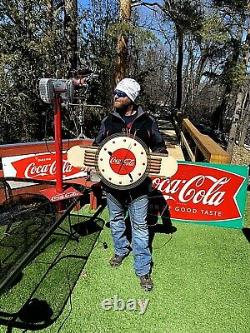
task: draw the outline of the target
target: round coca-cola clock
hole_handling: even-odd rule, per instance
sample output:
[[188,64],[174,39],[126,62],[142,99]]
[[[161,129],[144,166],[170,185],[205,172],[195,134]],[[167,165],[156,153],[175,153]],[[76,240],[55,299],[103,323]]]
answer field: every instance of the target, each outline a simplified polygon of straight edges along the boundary
[[109,186],[116,189],[128,189],[138,185],[148,176],[148,167],[150,163],[150,155],[148,154],[148,150],[146,146],[139,138],[118,133],[108,137],[108,138],[103,141],[96,156],[97,170],[103,182]]

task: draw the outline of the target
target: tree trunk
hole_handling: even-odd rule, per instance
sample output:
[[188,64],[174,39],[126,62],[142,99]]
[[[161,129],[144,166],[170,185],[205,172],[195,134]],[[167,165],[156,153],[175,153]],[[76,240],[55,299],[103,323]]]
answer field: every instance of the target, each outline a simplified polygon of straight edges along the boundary
[[[122,79],[126,76],[127,65],[128,49],[128,37],[122,32],[121,32],[118,37],[117,44],[117,56],[116,65],[115,78],[115,82],[116,84]],[[129,22],[129,21],[131,17],[131,0],[120,0],[120,21],[123,22]]]
[[194,98],[198,95],[199,87],[203,72],[207,62],[208,56],[202,52],[202,53],[197,66],[195,79],[194,83],[193,94]]
[[64,35],[65,39],[66,51],[66,59],[67,73],[67,77],[72,77],[72,72],[77,69],[78,59],[78,47],[77,43],[78,29],[78,25],[77,16],[78,18],[77,9],[77,0],[65,0],[65,6],[64,29],[65,33]]
[[23,24],[26,34],[27,41],[32,39],[32,31],[29,24],[30,16],[32,12],[32,4],[29,2],[24,2],[23,5]]
[[[224,118],[228,110],[230,102],[230,98],[235,87],[235,85],[232,79],[228,79],[226,84],[224,96],[223,96],[221,104],[218,106],[213,116],[214,124],[213,122],[214,128],[218,128],[219,130],[223,130],[223,124]],[[241,19],[242,26],[240,26],[237,32],[236,37],[236,38],[232,40],[232,44],[233,48],[232,55],[227,59],[227,63],[225,66],[224,72],[227,73],[233,70],[238,65],[239,61],[241,47],[241,43],[243,31],[244,18]]]
[[213,129],[220,131],[223,131],[223,121],[224,115],[227,109],[227,107],[229,103],[232,91],[232,85],[227,84],[222,98],[221,104],[217,106],[211,117],[211,121]]
[[182,102],[182,89],[183,91],[182,83],[182,79],[183,59],[183,49],[184,35],[182,29],[177,26],[177,30],[178,50],[178,57],[177,64],[176,83],[176,99],[175,108],[179,111],[181,110]]
[[[244,109],[244,113],[242,116],[242,118],[239,130],[239,146],[242,147],[244,146],[245,140],[246,138],[249,125],[250,117],[250,91],[248,91],[247,95],[247,99],[248,98],[246,107]],[[246,69],[246,73],[247,71],[247,67],[249,62],[250,52],[250,27],[248,27],[248,30],[245,42],[246,47],[244,49],[245,51],[243,55],[244,62]],[[247,86],[249,85],[249,81],[247,81]]]
[[187,43],[187,50],[188,54],[187,61],[185,65],[185,68],[183,78],[184,90],[182,100],[184,101],[182,102],[184,109],[185,109],[192,104],[193,97],[192,92],[193,94],[193,74],[192,76],[193,71],[194,61],[193,52],[192,41],[189,39]]
[[[229,138],[227,150],[230,155],[232,155],[234,143],[235,143],[237,131],[237,127],[239,126],[239,121],[241,110],[245,109],[244,108],[243,102],[244,100],[243,87],[240,87],[237,95],[235,111],[234,112],[233,119],[229,135]],[[249,61],[249,57],[250,33],[250,28],[248,28],[248,32],[246,38],[245,43],[247,47],[247,50],[244,55],[243,62],[245,66],[245,76],[247,73],[247,66]],[[248,123],[246,125],[248,128]]]
[[54,17],[53,13],[54,14],[53,0],[47,0],[47,7],[48,11],[47,9],[48,24],[51,30],[53,29]]
[[239,142],[239,146],[242,147],[244,147],[245,140],[246,138],[249,125],[250,119],[250,105],[249,94],[248,96],[248,100],[247,105],[244,111],[245,111],[244,114],[240,128]]
[[229,135],[229,139],[227,149],[227,151],[230,155],[232,157],[233,150],[236,136],[238,123],[239,119],[240,111],[241,113],[242,106],[244,99],[244,94],[242,90],[243,89],[240,89],[237,94],[237,96],[235,108],[231,126]]

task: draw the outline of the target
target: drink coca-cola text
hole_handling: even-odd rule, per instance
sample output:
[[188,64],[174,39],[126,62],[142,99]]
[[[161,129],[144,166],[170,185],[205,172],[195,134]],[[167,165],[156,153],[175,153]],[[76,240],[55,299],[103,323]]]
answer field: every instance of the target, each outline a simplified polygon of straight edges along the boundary
[[[12,162],[12,166],[16,171],[16,177],[20,178],[24,178],[44,180],[55,180],[56,176],[56,166],[55,155],[48,153],[43,154],[28,156],[19,159]],[[74,167],[67,161],[67,157],[64,152],[63,157],[62,170],[64,178],[72,178],[76,175],[82,174],[84,177],[84,170]]]

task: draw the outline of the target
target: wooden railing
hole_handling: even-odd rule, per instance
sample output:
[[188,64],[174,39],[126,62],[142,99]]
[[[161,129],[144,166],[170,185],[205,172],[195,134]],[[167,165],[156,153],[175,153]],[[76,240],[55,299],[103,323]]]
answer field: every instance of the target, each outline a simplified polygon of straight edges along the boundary
[[215,163],[226,164],[230,163],[230,155],[223,149],[212,139],[207,135],[202,134],[192,123],[189,119],[186,118],[181,121],[181,127],[179,135],[182,148],[186,151],[191,161],[196,162],[204,162]]

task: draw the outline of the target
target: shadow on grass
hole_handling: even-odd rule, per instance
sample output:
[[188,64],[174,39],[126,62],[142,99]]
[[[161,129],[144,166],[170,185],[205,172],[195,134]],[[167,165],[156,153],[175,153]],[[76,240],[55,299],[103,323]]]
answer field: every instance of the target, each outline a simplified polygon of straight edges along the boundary
[[150,239],[150,243],[151,253],[152,251],[152,245],[154,237],[156,233],[169,234],[171,234],[177,231],[176,227],[172,225],[171,218],[171,216],[168,205],[166,201],[161,192],[156,189],[150,194],[149,199],[149,203],[148,220]]
[[[70,234],[52,235],[54,241],[48,240],[49,245],[46,250],[39,253],[34,262],[25,269],[23,279],[12,289],[2,295],[0,305],[0,324],[4,325],[8,327],[7,332],[11,332],[13,328],[19,328],[33,330],[44,329],[55,322],[62,312],[67,302],[71,297],[73,289],[82,271],[100,233],[104,225],[104,221],[98,217],[93,221],[88,217],[73,215],[71,217],[72,228],[79,236],[78,241],[70,240]],[[65,223],[65,229],[68,225]]]
[[248,241],[249,243],[250,241],[250,228],[243,228],[242,231],[244,235]]

